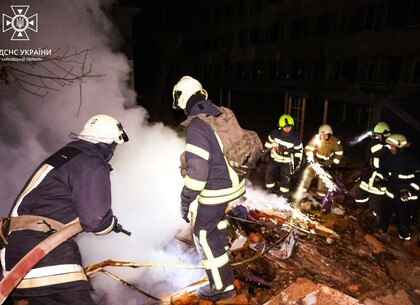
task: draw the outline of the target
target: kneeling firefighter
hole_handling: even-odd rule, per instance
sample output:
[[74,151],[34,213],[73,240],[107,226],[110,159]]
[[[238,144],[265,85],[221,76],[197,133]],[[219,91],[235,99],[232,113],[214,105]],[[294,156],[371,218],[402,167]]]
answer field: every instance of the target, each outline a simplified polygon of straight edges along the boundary
[[240,197],[245,193],[246,181],[245,177],[237,174],[228,163],[224,155],[217,136],[208,123],[198,117],[199,113],[214,117],[220,116],[221,112],[208,98],[208,94],[197,80],[189,76],[183,76],[173,88],[173,109],[183,109],[189,119],[182,125],[187,124],[185,154],[186,169],[185,182],[181,195],[181,217],[189,223],[188,212],[190,204],[197,198],[198,204],[197,212],[193,230],[194,240],[209,280],[210,284],[198,289],[197,294],[200,298],[213,301],[234,296],[236,293],[234,289],[234,277],[227,250],[227,222],[225,213],[228,203]]

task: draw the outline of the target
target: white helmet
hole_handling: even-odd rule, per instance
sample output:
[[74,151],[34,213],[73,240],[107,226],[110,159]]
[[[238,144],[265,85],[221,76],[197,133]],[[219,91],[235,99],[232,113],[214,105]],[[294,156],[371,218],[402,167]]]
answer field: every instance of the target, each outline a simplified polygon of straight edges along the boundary
[[185,109],[189,98],[197,92],[200,91],[207,99],[208,95],[206,91],[202,87],[201,83],[195,79],[189,76],[185,76],[180,79],[178,83],[174,86],[172,96],[173,94],[173,109]]
[[326,124],[324,124],[319,127],[319,132],[317,133],[322,134],[333,134],[333,131],[330,125]]
[[84,126],[80,133],[76,137],[94,143],[101,143],[110,144],[114,142],[121,144],[129,140],[127,135],[121,123],[117,120],[111,116],[103,114],[99,114],[90,118]]
[[386,143],[391,144],[389,145],[394,145],[399,148],[409,147],[409,143],[404,135],[400,134],[392,134],[386,139]]

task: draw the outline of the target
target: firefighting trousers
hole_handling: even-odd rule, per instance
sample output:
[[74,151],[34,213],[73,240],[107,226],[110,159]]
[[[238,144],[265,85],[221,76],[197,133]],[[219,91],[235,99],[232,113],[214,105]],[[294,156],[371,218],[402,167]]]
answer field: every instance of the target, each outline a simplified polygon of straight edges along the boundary
[[290,165],[289,163],[281,163],[270,160],[267,164],[265,174],[265,184],[267,189],[271,189],[275,187],[276,181],[279,183],[279,187],[280,193],[286,197],[289,195],[290,189],[291,180]]
[[228,203],[216,204],[211,205],[199,204],[197,210],[197,214],[194,226],[194,241],[211,285],[213,285],[218,290],[226,291],[234,289],[233,284],[234,280],[233,271],[228,255],[228,236],[227,223],[225,211]]
[[74,291],[52,294],[53,295],[36,296],[23,298],[13,298],[13,304],[43,305],[96,305],[92,298],[88,290],[81,290],[79,291]]
[[378,215],[380,210],[380,202],[383,195],[379,195],[371,193],[365,190],[360,187],[360,183],[356,183],[349,192],[349,193],[353,198],[358,205],[359,206],[363,208],[368,208],[376,214]]
[[314,170],[309,165],[304,172],[303,179],[303,186],[307,191],[311,185],[313,180],[317,178],[317,195],[320,197],[324,197],[327,193],[327,189],[325,185],[322,181],[322,180],[318,178]]
[[404,238],[410,236],[410,229],[412,222],[417,202],[413,201],[402,202],[401,200],[397,199],[392,199],[385,195],[382,199],[380,205],[380,209],[379,220],[380,228],[386,233],[391,222],[392,216],[395,212],[397,222],[397,226],[399,234]]

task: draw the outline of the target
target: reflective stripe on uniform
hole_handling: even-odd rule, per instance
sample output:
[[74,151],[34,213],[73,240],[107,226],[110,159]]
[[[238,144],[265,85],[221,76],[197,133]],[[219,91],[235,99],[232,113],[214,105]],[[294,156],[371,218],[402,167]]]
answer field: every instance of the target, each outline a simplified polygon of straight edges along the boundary
[[185,149],[185,151],[189,152],[198,156],[204,159],[204,160],[208,160],[209,158],[209,152],[195,145],[187,143]]
[[193,179],[187,175],[186,175],[184,180],[185,186],[192,190],[199,191],[203,190],[206,184],[206,181],[202,181],[194,179]]
[[378,143],[378,144],[375,145],[371,147],[371,153],[375,153],[382,149],[383,148],[383,144]]
[[28,273],[20,283],[17,287],[21,289],[31,288],[70,282],[82,280],[87,281],[87,278],[84,272],[83,267],[77,264],[65,264],[61,265],[57,265],[37,268],[32,269]]
[[218,268],[223,266],[229,262],[229,258],[226,252],[221,256],[217,258],[214,258],[213,254],[207,240],[207,232],[204,230],[200,230],[199,235],[199,242],[202,246],[203,251],[207,259],[205,261],[203,258],[202,262],[205,268],[206,269],[211,271],[216,289],[220,290],[223,286],[221,276]]
[[383,195],[385,192],[375,187],[371,186],[367,183],[364,181],[363,180],[360,184],[360,188],[363,190],[373,194],[379,195]]
[[[231,167],[225,155],[223,154],[224,160],[228,170],[230,180],[231,180],[233,188],[239,184],[239,177],[235,170]],[[223,144],[220,137],[219,136],[215,131],[214,133],[219,144],[220,148],[222,152],[223,153],[224,149]]]
[[246,184],[246,179],[243,179],[239,184],[233,187],[229,188],[214,190],[210,190],[204,189],[198,197],[198,202],[202,204],[217,204],[231,201],[237,198],[245,192]]
[[289,192],[289,188],[281,187],[280,186],[280,190],[279,188],[280,192],[285,193]]
[[18,215],[17,211],[20,206],[20,204],[25,196],[32,190],[38,186],[46,176],[54,167],[48,164],[44,164],[37,172],[32,178],[30,182],[25,189],[19,196],[13,209],[10,215],[11,217],[18,216]]
[[38,278],[30,279],[25,279],[20,282],[17,286],[17,288],[22,289],[40,287],[65,283],[77,281],[87,281],[87,278],[85,274],[80,272],[77,272],[73,273],[69,273]]
[[415,175],[413,174],[406,175],[402,174],[399,174],[398,177],[399,179],[406,180],[415,178]]
[[220,221],[217,226],[217,227],[219,230],[226,229],[228,226],[228,222],[225,218],[224,220]]

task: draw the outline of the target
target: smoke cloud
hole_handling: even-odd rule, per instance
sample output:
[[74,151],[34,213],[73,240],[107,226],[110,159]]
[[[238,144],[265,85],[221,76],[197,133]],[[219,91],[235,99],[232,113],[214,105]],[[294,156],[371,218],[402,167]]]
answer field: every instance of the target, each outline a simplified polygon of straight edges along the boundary
[[[1,41],[0,50],[37,50],[49,49],[60,55],[87,50],[86,64],[92,64],[91,75],[102,75],[98,77],[85,78],[82,83],[62,84],[48,81],[48,94],[42,97],[17,89],[13,84],[1,85],[0,120],[0,170],[2,174],[0,178],[1,217],[7,215],[13,202],[29,176],[41,161],[70,141],[67,135],[71,132],[78,132],[90,116],[100,113],[110,114],[121,121],[130,138],[129,142],[119,146],[111,163],[114,169],[111,173],[114,211],[123,227],[133,233],[129,236],[113,233],[103,237],[82,233],[77,237],[82,253],[84,266],[110,259],[119,261],[185,264],[201,264],[195,252],[188,249],[173,237],[188,232],[188,226],[179,215],[179,194],[182,187],[182,181],[179,171],[179,157],[186,141],[173,130],[159,123],[152,125],[147,123],[147,111],[135,105],[135,92],[126,86],[131,72],[126,56],[116,51],[120,40],[117,30],[104,12],[112,5],[112,1],[82,0],[37,0],[24,3],[30,6],[26,16],[38,15],[38,32],[27,30],[30,41],[11,41],[12,30],[0,34]],[[189,270],[165,268],[146,268],[136,269],[111,267],[106,269],[150,294],[158,297],[185,286],[203,276],[203,270]],[[95,298],[99,304],[145,304],[151,300],[99,272],[92,280]],[[19,66],[37,73],[61,73],[60,69],[45,62],[44,66],[28,64]],[[1,1],[0,12],[13,17],[12,5],[16,5],[15,1]],[[76,62],[66,63],[81,68],[77,63],[83,60],[83,54]]]
[[[61,64],[68,68],[73,66],[76,74],[86,54],[85,67],[92,67],[91,76],[80,81],[61,83],[45,80],[41,82],[35,78],[28,79],[38,84],[41,89],[45,84],[50,90],[41,90],[39,95],[31,94],[11,84],[1,84],[0,100],[0,172],[0,216],[6,216],[21,188],[40,162],[70,141],[69,132],[78,132],[90,116],[101,113],[109,114],[121,121],[130,138],[129,142],[119,146],[111,163],[114,169],[111,174],[113,205],[114,212],[125,229],[132,232],[131,236],[113,233],[103,237],[82,233],[77,238],[82,254],[84,267],[106,260],[170,264],[201,265],[200,259],[194,249],[177,240],[176,236],[189,237],[190,227],[179,216],[179,195],[183,184],[179,171],[179,157],[184,148],[185,140],[174,131],[160,123],[152,125],[147,123],[148,112],[135,104],[136,93],[127,86],[131,70],[127,58],[117,51],[121,39],[116,29],[105,13],[113,1],[85,0],[34,0],[25,2],[29,7],[26,16],[38,15],[38,32],[27,30],[30,41],[11,41],[12,30],[0,34],[1,50],[53,50],[56,55],[71,54],[87,50],[79,56]],[[152,267],[146,268],[107,267],[105,269],[153,296],[160,297],[188,285],[206,275],[202,269],[187,269]],[[93,295],[98,304],[121,304],[125,305],[154,304],[153,300],[133,290],[110,277],[99,272],[90,280],[94,289]],[[266,196],[259,190],[248,188],[246,206],[279,207],[285,204],[274,196]],[[51,63],[16,65],[33,74],[63,75],[60,68]],[[14,15],[10,5],[17,5],[12,0],[0,2],[0,13]],[[0,65],[7,65],[11,63],[2,61]]]

